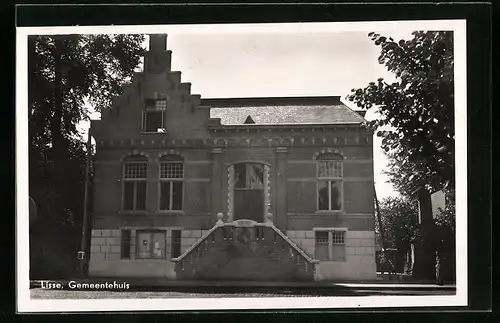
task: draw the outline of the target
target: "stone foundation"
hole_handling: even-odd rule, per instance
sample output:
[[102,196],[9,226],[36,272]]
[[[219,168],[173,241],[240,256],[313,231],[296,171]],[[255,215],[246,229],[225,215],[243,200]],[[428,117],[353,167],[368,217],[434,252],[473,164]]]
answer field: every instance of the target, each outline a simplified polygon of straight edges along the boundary
[[[166,230],[165,259],[136,259],[136,230],[142,230],[147,228],[136,228],[131,230],[130,253],[130,259],[121,259],[121,230],[93,230],[92,234],[89,270],[90,276],[101,277],[151,277],[176,279],[175,263],[170,261],[171,255],[171,231],[178,228],[160,228]],[[345,238],[345,261],[322,261],[316,265],[315,280],[370,280],[376,278],[375,246],[375,236],[373,231],[346,231]],[[287,236],[311,257],[315,258],[315,234],[313,230],[302,231],[286,231]],[[181,254],[183,253],[201,238],[207,235],[208,230],[182,230],[181,241]]]
[[[367,280],[376,279],[375,241],[375,235],[374,231],[346,231],[345,236],[345,261],[322,261],[316,265],[316,273],[315,280]],[[315,258],[315,235],[314,231],[287,231],[287,236],[312,257]]]
[[[130,253],[130,259],[121,259],[121,230],[92,230],[91,245],[89,268],[89,275],[97,277],[154,277],[175,279],[175,264],[170,261],[171,255],[171,232],[178,228],[154,228],[165,230],[166,241],[165,242],[165,249],[166,259],[137,259],[136,246],[136,230],[146,230],[150,228],[136,228],[131,230]],[[181,243],[181,254],[184,252],[203,236],[207,234],[209,230],[182,230]]]

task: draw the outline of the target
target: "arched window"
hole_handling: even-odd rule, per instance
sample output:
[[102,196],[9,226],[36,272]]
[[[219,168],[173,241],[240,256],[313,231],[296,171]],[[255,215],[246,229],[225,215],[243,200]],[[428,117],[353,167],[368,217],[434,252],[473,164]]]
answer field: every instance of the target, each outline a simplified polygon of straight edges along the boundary
[[160,196],[160,210],[165,211],[179,211],[183,209],[184,164],[184,161],[182,157],[175,155],[166,155],[160,158],[160,170],[159,174]]
[[122,197],[123,199],[122,206],[124,210],[145,210],[146,208],[147,173],[147,167],[148,165],[147,158],[141,155],[136,155],[125,158],[123,168],[123,193]]
[[343,167],[342,163],[343,157],[337,154],[329,153],[320,155],[317,159],[317,169],[318,191],[318,210],[331,211],[342,210],[343,206]]

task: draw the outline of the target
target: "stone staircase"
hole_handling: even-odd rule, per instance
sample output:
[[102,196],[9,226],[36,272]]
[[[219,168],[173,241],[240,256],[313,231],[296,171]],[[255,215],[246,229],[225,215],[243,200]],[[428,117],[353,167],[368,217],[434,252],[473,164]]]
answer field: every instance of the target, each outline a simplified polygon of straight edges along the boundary
[[248,220],[240,220],[230,223],[218,223],[203,237],[179,257],[174,259],[177,279],[186,280],[213,280],[280,281],[314,281],[315,265],[317,261],[311,258],[285,235],[271,223],[258,223]]

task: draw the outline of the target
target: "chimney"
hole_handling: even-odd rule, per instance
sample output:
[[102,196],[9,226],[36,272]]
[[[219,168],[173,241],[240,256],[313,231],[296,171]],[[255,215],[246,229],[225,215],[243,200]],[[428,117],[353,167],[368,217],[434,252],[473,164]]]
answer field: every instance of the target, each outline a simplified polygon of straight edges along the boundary
[[149,36],[149,51],[154,52],[161,52],[166,50],[167,34],[152,34],[150,35]]
[[169,71],[171,67],[171,51],[167,51],[167,34],[149,34],[149,50],[146,54],[144,59],[144,63],[145,71],[155,71],[160,72],[165,70]]

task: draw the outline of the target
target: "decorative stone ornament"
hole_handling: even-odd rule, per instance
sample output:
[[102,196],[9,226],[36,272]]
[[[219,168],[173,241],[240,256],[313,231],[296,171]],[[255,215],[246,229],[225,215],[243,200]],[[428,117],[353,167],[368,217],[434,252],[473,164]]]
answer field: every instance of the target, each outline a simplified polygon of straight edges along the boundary
[[218,212],[220,213],[217,213],[217,219],[218,219],[216,223],[218,225],[219,225],[224,223],[223,219],[223,215],[224,216],[222,212]]

